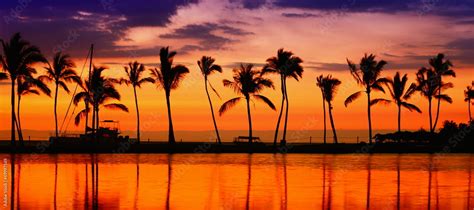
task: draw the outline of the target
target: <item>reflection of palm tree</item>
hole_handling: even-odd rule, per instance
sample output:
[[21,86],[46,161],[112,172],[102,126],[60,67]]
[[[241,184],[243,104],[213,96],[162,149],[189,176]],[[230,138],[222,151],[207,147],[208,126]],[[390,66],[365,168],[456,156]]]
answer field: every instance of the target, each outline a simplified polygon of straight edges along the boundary
[[[275,106],[273,104],[268,98],[264,96],[259,94],[264,88],[274,88],[272,81],[261,76],[261,72],[253,69],[253,65],[251,64],[245,65],[241,64],[240,68],[233,69],[234,74],[233,81],[227,80],[223,80],[224,86],[231,88],[239,95],[243,95],[246,101],[247,107],[247,111],[249,127],[249,144],[253,143],[252,142],[252,123],[250,109],[250,103],[251,97],[255,99],[263,102],[268,105],[271,109],[275,110]],[[222,105],[219,110],[219,114],[221,115],[234,106],[243,98],[240,96],[229,100]]]
[[416,78],[417,84],[417,89],[421,95],[427,98],[429,106],[428,108],[429,114],[430,128],[430,132],[434,132],[435,130],[433,123],[432,116],[432,98],[438,99],[438,98],[449,103],[452,103],[452,98],[445,94],[439,95],[436,94],[439,88],[444,89],[453,87],[453,83],[447,83],[437,84],[440,82],[436,78],[436,73],[432,69],[428,69],[423,67],[424,68],[419,69],[417,73],[416,72],[417,80]]
[[450,68],[454,65],[448,60],[444,61],[445,55],[440,53],[435,57],[430,59],[429,62],[430,65],[433,69],[436,74],[436,78],[438,86],[437,93],[437,97],[438,103],[437,108],[437,112],[433,128],[435,130],[439,118],[440,110],[441,100],[444,100],[441,98],[442,94],[441,93],[443,89],[442,86],[443,82],[442,81],[442,77],[445,76],[450,76],[454,77],[456,76],[455,72]]
[[298,81],[302,77],[303,69],[301,65],[302,59],[296,56],[290,51],[284,51],[284,49],[279,49],[276,57],[272,57],[267,59],[267,63],[264,67],[262,73],[275,73],[280,75],[281,79],[282,102],[281,107],[280,113],[278,118],[277,125],[274,138],[274,144],[275,146],[278,136],[278,132],[284,105],[285,100],[286,102],[286,106],[284,127],[283,134],[282,142],[286,142],[286,136],[288,117],[288,113],[289,107],[287,90],[286,86],[286,82],[287,78],[293,78]]
[[326,144],[327,133],[326,118],[326,105],[324,93],[324,77],[325,76],[321,75],[316,78],[316,85],[320,88],[322,96],[323,110],[323,119],[324,135],[323,133],[324,144]]
[[401,179],[400,164],[401,158],[400,153],[397,157],[397,209],[400,209],[400,189]]
[[[367,95],[368,107],[367,106],[368,113],[369,135],[369,141],[372,145],[372,131],[371,110],[371,106],[383,102],[388,102],[384,99],[377,99],[371,100],[371,91],[378,91],[385,92],[382,86],[387,80],[384,78],[380,78],[380,75],[383,69],[387,62],[383,60],[377,62],[375,59],[376,56],[372,54],[369,55],[365,54],[365,56],[361,59],[359,68],[356,67],[356,64],[348,60],[349,69],[352,75],[358,84],[364,86]],[[351,103],[361,95],[362,91],[354,93],[345,100],[345,106]]]
[[181,81],[183,80],[185,75],[189,73],[188,68],[182,65],[177,65],[173,66],[173,61],[174,57],[177,53],[174,51],[169,52],[169,47],[161,48],[160,53],[160,69],[155,68],[151,70],[152,77],[165,91],[168,112],[169,130],[169,144],[175,144],[175,139],[172,121],[171,113],[170,100],[170,96],[171,90],[177,89]]
[[144,71],[145,73],[145,66],[136,61],[134,62],[129,62],[128,67],[124,67],[127,77],[125,78],[120,80],[120,83],[125,83],[126,85],[130,85],[133,87],[135,102],[136,107],[137,123],[137,142],[140,143],[140,119],[138,103],[136,88],[141,88],[141,85],[148,82],[153,83],[156,81],[150,77],[147,77],[143,78],[142,75]]
[[211,57],[204,56],[201,58],[202,59],[197,61],[199,67],[204,77],[205,83],[205,88],[208,99],[210,105],[211,113],[215,130],[219,144],[221,144],[221,140],[218,129],[214,113],[214,111],[211,99],[209,93],[208,88],[208,84],[211,88],[216,94],[219,98],[219,96],[217,92],[209,82],[207,77],[215,72],[219,72],[221,74],[222,70],[221,66],[214,64],[215,60]]
[[57,187],[58,171],[58,155],[56,155],[55,158],[55,167],[54,184],[54,200],[53,205],[54,203],[54,209],[57,209]]
[[465,102],[467,102],[468,106],[469,122],[473,121],[472,120],[471,109],[471,102],[472,104],[471,100],[474,99],[474,91],[473,87],[474,85],[474,81],[471,86],[467,86],[466,90],[464,91],[465,97]]
[[[19,33],[15,33],[9,41],[5,42],[4,40],[0,39],[3,48],[3,52],[0,55],[0,59],[2,63],[2,67],[5,72],[11,80],[11,141],[14,146],[15,143],[15,117],[15,88],[16,80],[20,77],[22,77],[22,72],[33,64],[46,61],[40,51],[37,47],[32,45],[27,41],[22,39],[21,35]],[[5,78],[5,74],[1,77]]]
[[50,81],[54,82],[55,86],[54,108],[55,128],[55,137],[58,138],[59,136],[58,126],[57,111],[58,89],[60,87],[68,93],[70,92],[66,84],[68,82],[75,82],[79,84],[81,83],[81,80],[74,69],[75,65],[69,55],[59,52],[55,54],[53,59],[53,63],[49,64],[49,67],[46,67],[47,73],[46,71],[46,76],[41,76],[40,79],[43,80]]
[[328,104],[329,113],[331,125],[333,133],[333,137],[334,143],[338,144],[337,136],[332,113],[333,108],[332,103],[332,102],[334,98],[338,87],[341,83],[341,81],[335,78],[334,78],[330,75],[327,76],[322,78],[320,84],[318,79],[318,85],[320,85],[323,87],[319,87],[322,89],[324,101],[322,102],[326,101]]
[[407,85],[408,77],[406,73],[401,79],[399,71],[397,72],[393,79],[389,78],[387,84],[386,82],[387,88],[388,88],[392,98],[392,101],[397,104],[398,110],[398,132],[401,132],[401,108],[403,107],[409,110],[410,111],[416,111],[421,114],[421,110],[415,105],[407,102],[407,101],[416,91],[416,84],[412,83],[407,90]]
[[371,172],[372,164],[371,166],[372,159],[372,155],[370,154],[368,155],[367,168],[368,172],[367,181],[367,188],[366,209],[370,209],[370,203],[371,185]]
[[15,154],[11,153],[10,155],[11,165],[11,194],[10,203],[11,209],[15,209],[15,202],[14,204],[15,198],[14,194],[15,190]]
[[322,197],[322,208],[320,209],[325,209],[325,199],[326,183],[326,163],[327,165],[326,159],[326,155],[323,155],[322,162],[323,169],[322,170],[322,183],[323,181],[322,186],[323,190]]
[[251,174],[252,157],[251,154],[248,154],[248,170],[247,185],[246,202],[246,208],[247,210],[250,209],[250,197],[251,183],[252,172]]
[[166,205],[166,209],[169,210],[170,208],[170,200],[171,190],[172,172],[172,154],[169,154],[168,157],[168,175],[167,192]]

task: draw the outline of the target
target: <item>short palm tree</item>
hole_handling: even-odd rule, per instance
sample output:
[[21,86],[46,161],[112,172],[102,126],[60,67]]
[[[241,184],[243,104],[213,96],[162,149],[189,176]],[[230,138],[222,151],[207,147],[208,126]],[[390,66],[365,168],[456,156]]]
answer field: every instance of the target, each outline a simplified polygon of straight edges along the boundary
[[[447,76],[456,77],[455,71],[452,69],[453,65],[450,61],[451,60],[445,60],[445,55],[441,53],[434,57],[429,60],[429,63],[431,67],[434,71],[436,75],[436,79],[439,80],[438,84],[441,85],[443,84],[442,78]],[[440,113],[441,98],[443,87],[442,89],[440,85],[438,88],[438,93],[437,91],[438,98],[437,111],[435,121],[432,129],[436,129]]]
[[397,72],[393,79],[389,78],[386,84],[392,98],[392,101],[397,104],[398,110],[398,132],[401,132],[401,107],[408,109],[410,111],[416,111],[421,114],[421,110],[415,105],[407,102],[416,91],[416,84],[412,83],[409,87],[407,86],[408,78],[407,73],[401,77],[400,72]]
[[286,51],[283,49],[278,49],[276,57],[272,57],[267,59],[267,63],[262,70],[262,74],[272,73],[280,75],[281,80],[281,84],[282,100],[281,104],[280,113],[278,117],[277,125],[275,130],[274,143],[274,147],[277,141],[279,128],[284,107],[286,101],[285,119],[283,133],[282,143],[286,143],[286,138],[288,119],[289,103],[288,101],[287,86],[286,84],[287,78],[293,78],[298,81],[302,76],[304,70],[301,64],[303,62],[302,59],[296,56],[290,51]]
[[171,90],[177,89],[180,83],[189,72],[188,68],[183,65],[177,65],[173,66],[173,61],[174,57],[177,53],[174,51],[169,52],[169,47],[161,48],[160,53],[160,67],[158,70],[157,68],[151,69],[151,75],[157,84],[164,89],[166,98],[168,112],[169,130],[169,137],[168,139],[170,144],[175,144],[175,139],[172,121],[170,102],[170,96]]
[[214,64],[215,60],[214,58],[206,56],[204,56],[199,60],[197,62],[202,74],[204,77],[205,84],[205,88],[209,103],[214,126],[216,134],[218,141],[219,144],[221,144],[221,140],[218,129],[216,121],[213,107],[210,95],[209,94],[208,87],[209,85],[214,92],[219,97],[218,93],[217,92],[209,82],[207,77],[215,72],[223,73],[222,72],[222,67],[216,64]]
[[261,72],[253,69],[253,65],[249,64],[245,65],[241,64],[240,68],[233,69],[234,75],[232,81],[227,79],[223,80],[224,86],[231,88],[240,96],[229,100],[222,105],[219,110],[219,115],[223,114],[238,103],[242,99],[246,100],[248,120],[249,126],[249,144],[253,143],[252,142],[252,122],[251,117],[250,102],[251,98],[261,101],[268,105],[271,109],[276,110],[274,105],[268,98],[264,96],[259,94],[264,88],[274,88],[273,83],[271,80],[262,77]]
[[334,99],[338,87],[341,83],[341,81],[336,78],[333,78],[332,75],[328,75],[322,79],[324,101],[328,102],[328,107],[330,120],[333,133],[333,139],[335,144],[337,144],[338,140],[336,131],[332,112],[333,108],[332,102]]
[[40,50],[36,46],[32,45],[21,37],[20,33],[15,33],[9,41],[0,40],[3,50],[0,55],[0,59],[2,64],[2,68],[11,80],[11,141],[14,146],[16,137],[15,134],[15,100],[15,90],[16,82],[17,78],[22,76],[22,70],[27,68],[36,63],[42,62],[46,61]]
[[467,102],[468,106],[469,122],[473,121],[472,120],[471,109],[471,104],[472,104],[471,100],[474,99],[474,92],[473,85],[474,87],[474,83],[473,81],[471,86],[467,86],[466,90],[464,91],[465,97],[465,102]]
[[[361,59],[359,68],[357,68],[355,64],[349,60],[347,60],[350,72],[358,84],[364,87],[365,91],[364,91],[367,95],[367,101],[368,105],[367,109],[369,129],[369,141],[372,145],[372,130],[371,111],[371,107],[376,104],[386,102],[388,101],[384,99],[375,99],[371,100],[371,95],[372,91],[379,91],[385,93],[385,92],[382,86],[388,80],[385,78],[381,78],[380,75],[383,69],[387,62],[383,60],[378,61],[377,62],[375,58],[376,56],[372,54],[368,55],[366,53],[362,59]],[[356,99],[359,98],[363,91],[360,91],[355,93],[348,97],[345,101],[345,105],[346,107]]]
[[68,87],[67,87],[66,83],[74,82],[78,84],[81,84],[81,79],[73,68],[76,68],[74,63],[69,55],[59,52],[54,55],[53,62],[48,64],[50,65],[46,69],[47,71],[45,76],[41,76],[40,79],[45,81],[54,82],[55,86],[54,107],[55,129],[55,134],[56,138],[59,138],[58,122],[57,115],[57,108],[58,92],[59,88],[61,88],[68,93],[70,92]]
[[[128,108],[124,105],[120,103],[107,103],[111,100],[115,100],[120,101],[121,97],[118,91],[116,90],[115,85],[118,82],[114,79],[103,76],[102,73],[108,68],[104,67],[94,67],[89,81],[85,81],[82,85],[83,91],[76,94],[73,99],[74,104],[77,105],[81,101],[90,103],[93,112],[92,117],[92,130],[96,132],[99,128],[99,115],[100,107],[128,112]],[[78,113],[75,118],[75,124],[78,125],[81,119],[87,115],[91,111],[86,108]]]
[[324,77],[325,76],[321,75],[316,78],[316,85],[320,88],[322,97],[323,109],[323,126],[324,130],[323,137],[324,144],[326,144],[327,136],[326,116],[326,103],[324,93]]
[[120,83],[125,83],[126,85],[130,85],[133,87],[135,102],[136,107],[137,123],[137,142],[140,143],[140,119],[138,103],[137,94],[137,90],[136,92],[137,87],[140,88],[143,84],[148,83],[154,83],[155,81],[153,78],[149,77],[143,77],[143,73],[145,72],[145,66],[135,61],[134,63],[130,62],[124,69],[127,75],[127,77],[120,80]]
[[417,83],[417,91],[428,100],[428,106],[429,118],[430,132],[434,133],[435,129],[433,124],[432,107],[432,102],[433,98],[442,100],[452,104],[452,98],[445,94],[438,95],[440,88],[444,90],[453,87],[452,83],[443,83],[439,84],[441,81],[437,78],[436,73],[433,69],[430,69],[423,67],[419,69],[416,75],[417,77],[416,81]]

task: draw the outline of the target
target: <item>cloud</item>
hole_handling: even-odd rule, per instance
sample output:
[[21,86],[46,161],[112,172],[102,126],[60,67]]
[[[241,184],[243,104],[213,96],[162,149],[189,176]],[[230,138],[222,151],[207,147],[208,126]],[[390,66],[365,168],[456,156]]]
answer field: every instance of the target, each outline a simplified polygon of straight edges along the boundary
[[453,54],[451,55],[448,54],[447,57],[453,61],[455,66],[457,61],[463,64],[474,64],[474,38],[460,38],[454,40],[447,43],[445,47],[449,50],[453,51]]
[[306,13],[282,13],[282,16],[290,18],[306,18],[317,17],[321,17],[321,15],[319,15],[308,13],[304,12]]

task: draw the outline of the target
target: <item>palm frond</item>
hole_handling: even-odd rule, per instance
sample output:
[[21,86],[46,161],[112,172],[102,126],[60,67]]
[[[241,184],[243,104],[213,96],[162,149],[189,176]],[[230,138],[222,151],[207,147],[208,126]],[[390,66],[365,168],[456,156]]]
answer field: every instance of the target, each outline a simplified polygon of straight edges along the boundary
[[439,99],[442,101],[444,101],[450,103],[450,104],[453,103],[453,99],[449,96],[445,94],[440,94],[442,95],[435,95],[434,98]]
[[271,102],[271,100],[266,97],[265,96],[256,94],[257,95],[253,95],[254,98],[263,102],[269,106],[272,110],[276,110],[276,109],[275,105]]
[[125,105],[117,103],[113,103],[109,104],[103,105],[105,108],[114,110],[118,110],[126,112],[129,112],[128,108]]
[[371,100],[370,105],[371,106],[373,106],[377,104],[386,104],[384,105],[392,103],[391,102],[390,100],[378,98],[379,99],[375,99]]
[[231,99],[227,101],[220,107],[219,111],[219,115],[221,116],[227,111],[236,105],[242,98],[241,97],[237,97],[232,99]]
[[402,102],[401,105],[402,106],[408,109],[408,110],[412,112],[413,111],[415,111],[419,113],[423,113],[422,112],[416,105],[405,102]]
[[360,96],[362,92],[363,91],[359,91],[359,92],[354,93],[347,98],[344,103],[345,107],[346,107],[355,100],[360,97]]

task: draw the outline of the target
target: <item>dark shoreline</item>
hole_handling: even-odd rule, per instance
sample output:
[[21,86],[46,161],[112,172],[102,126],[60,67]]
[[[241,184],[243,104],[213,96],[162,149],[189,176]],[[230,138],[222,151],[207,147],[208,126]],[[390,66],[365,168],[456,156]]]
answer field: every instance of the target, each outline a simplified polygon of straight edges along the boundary
[[173,145],[163,142],[145,142],[138,144],[125,143],[109,144],[85,143],[51,144],[47,141],[39,141],[25,142],[25,146],[21,147],[18,141],[14,147],[7,141],[0,141],[0,153],[22,153],[26,154],[30,153],[39,154],[74,153],[172,153],[285,153],[344,154],[359,153],[363,154],[368,153],[474,153],[474,148],[457,147],[446,145],[414,144],[398,144],[394,143],[374,144],[329,144],[315,143],[311,144],[305,143],[293,143],[282,146],[273,147],[273,144],[255,144],[251,146],[244,144],[237,145],[233,143],[224,143],[221,145],[215,143],[203,142],[195,142],[177,143]]

